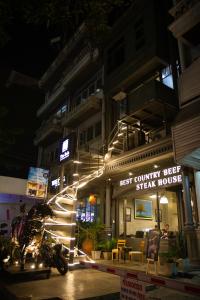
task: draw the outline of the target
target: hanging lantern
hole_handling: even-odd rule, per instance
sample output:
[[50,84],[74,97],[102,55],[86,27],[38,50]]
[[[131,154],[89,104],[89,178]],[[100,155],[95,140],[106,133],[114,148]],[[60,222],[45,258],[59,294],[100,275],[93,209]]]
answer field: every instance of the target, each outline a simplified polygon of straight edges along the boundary
[[96,196],[93,194],[92,193],[89,197],[89,201],[90,205],[95,205],[96,203]]

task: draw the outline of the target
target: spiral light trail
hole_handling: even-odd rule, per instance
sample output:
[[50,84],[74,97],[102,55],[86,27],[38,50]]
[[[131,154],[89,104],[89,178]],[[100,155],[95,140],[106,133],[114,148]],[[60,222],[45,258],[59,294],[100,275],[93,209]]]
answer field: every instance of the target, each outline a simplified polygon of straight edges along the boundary
[[[87,185],[91,181],[101,176],[104,172],[104,166],[93,172],[89,175],[85,175],[78,181],[76,181],[72,184],[66,187],[61,191],[48,200],[47,204],[50,204],[56,217],[55,219],[50,218],[46,220],[45,225],[45,231],[50,234],[53,239],[58,243],[63,243],[64,247],[68,249],[71,256],[70,262],[72,266],[74,252],[75,250],[75,237],[76,215],[76,208],[77,194],[78,190]],[[79,251],[82,255],[86,254],[80,250]]]

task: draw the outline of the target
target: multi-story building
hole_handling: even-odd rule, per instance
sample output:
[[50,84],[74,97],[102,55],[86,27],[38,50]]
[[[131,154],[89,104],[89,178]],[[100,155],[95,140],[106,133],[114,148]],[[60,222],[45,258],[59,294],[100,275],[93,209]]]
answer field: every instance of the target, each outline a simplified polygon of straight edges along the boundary
[[199,83],[200,74],[200,5],[199,1],[188,1],[183,0],[179,1],[175,1],[175,5],[171,8],[170,13],[175,19],[169,27],[169,28],[177,40],[179,49],[181,72],[178,82],[179,92],[179,103],[180,111],[176,119],[176,121],[172,129],[173,135],[175,161],[183,166],[185,182],[184,193],[185,197],[184,204],[186,206],[185,213],[185,224],[184,228],[187,238],[189,254],[193,259],[195,261],[200,261],[200,228],[199,230],[200,222],[200,148],[200,81]]
[[[162,229],[167,222],[171,232],[182,232],[187,218],[187,203],[183,185],[185,189],[187,175],[181,172],[181,166],[175,164],[171,131],[171,126],[178,112],[177,81],[180,70],[177,43],[168,29],[169,24],[172,20],[168,12],[173,3],[168,2],[154,1],[134,1],[132,6],[113,25],[111,34],[104,46],[103,56],[99,55],[98,48],[94,51],[92,56],[84,42],[84,25],[82,25],[41,79],[39,84],[46,92],[46,99],[44,104],[38,111],[38,117],[43,118],[43,123],[36,136],[35,143],[39,146],[38,165],[50,169],[51,178],[50,185],[60,185],[60,190],[66,186],[81,179],[104,166],[103,175],[91,181],[78,190],[77,217],[84,221],[92,221],[99,218],[115,236],[128,236],[135,235],[137,231],[145,233],[156,224]],[[96,198],[95,206],[88,199],[90,194],[94,194]],[[52,186],[49,191],[50,195],[57,192],[56,188]]]

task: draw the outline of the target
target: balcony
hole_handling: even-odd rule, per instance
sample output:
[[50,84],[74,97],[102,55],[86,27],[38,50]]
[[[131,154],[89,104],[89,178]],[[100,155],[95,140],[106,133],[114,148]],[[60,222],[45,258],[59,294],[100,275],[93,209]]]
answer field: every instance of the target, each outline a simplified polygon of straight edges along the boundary
[[[147,107],[150,102],[161,102],[169,105],[170,106],[174,106],[178,105],[174,90],[168,87],[162,83],[156,80],[150,80],[149,82],[142,84],[136,89],[131,92],[129,98],[129,112],[130,114],[134,113],[134,114],[143,107]],[[155,113],[158,109],[157,108],[156,111],[154,110]]]
[[[48,99],[47,102],[40,107],[37,113],[37,116],[40,116],[50,108],[54,105],[59,102],[65,91],[65,89],[69,82],[84,68],[91,62],[91,54],[88,48],[86,46],[85,48],[81,50],[79,56],[74,59],[74,60],[70,61],[70,65],[69,66],[64,73],[64,77],[59,80],[59,83],[53,90]],[[98,50],[95,50],[93,56],[93,60],[97,58],[98,56]]]
[[91,95],[93,96],[89,96],[85,101],[78,105],[73,108],[70,112],[66,113],[62,120],[62,126],[73,127],[77,126],[77,124],[79,124],[87,119],[93,115],[101,110],[101,100],[95,95]]
[[186,69],[184,71],[181,75],[179,79],[179,89],[180,105],[182,106],[188,102],[200,96],[200,80],[199,82],[200,74],[200,58],[199,58],[196,60]]
[[173,157],[173,154],[172,141],[171,137],[167,137],[157,142],[154,142],[150,144],[138,147],[139,148],[129,151],[128,151],[118,156],[116,157],[118,158],[111,159],[107,162],[106,167],[106,173],[109,174],[118,174],[119,172],[123,172],[127,170],[139,167],[144,166],[147,164],[152,163],[150,164],[156,163],[160,160],[168,159]]
[[174,22],[169,26],[170,31],[172,31],[174,36],[177,38],[183,37],[193,44],[193,38],[195,35],[197,40],[197,35],[199,31],[198,26],[198,25],[200,21],[200,2],[197,0],[180,0],[182,1],[177,1],[177,4],[169,11],[171,15],[175,18]]
[[47,141],[50,142],[61,136],[62,130],[60,123],[60,121],[55,117],[51,118],[48,121],[41,125],[41,127],[37,130],[36,134],[36,138],[34,140],[34,145],[38,145],[41,143],[47,143]]

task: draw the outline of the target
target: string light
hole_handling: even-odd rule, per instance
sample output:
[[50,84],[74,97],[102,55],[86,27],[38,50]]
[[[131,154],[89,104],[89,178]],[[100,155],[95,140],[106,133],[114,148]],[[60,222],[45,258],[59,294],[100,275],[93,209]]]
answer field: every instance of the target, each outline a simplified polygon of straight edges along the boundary
[[[77,191],[88,184],[88,183],[96,178],[100,177],[104,172],[104,165],[97,171],[95,171],[88,175],[84,176],[78,181],[74,181],[72,185],[66,187],[61,191],[46,202],[53,205],[53,212],[58,216],[58,220],[54,220],[50,217],[45,223],[45,227],[52,226],[55,228],[55,231],[45,228],[45,231],[50,234],[53,239],[57,242],[62,241],[66,241],[70,242],[75,240],[75,237],[68,236],[64,235],[60,235],[60,234],[56,227],[62,226],[63,228],[67,227],[71,227],[77,224],[73,222],[67,222],[59,221],[59,216],[62,218],[64,216],[71,216],[76,213],[76,211],[67,209],[63,206],[67,204],[74,207],[74,204],[77,199]],[[63,245],[70,253],[74,253],[75,249],[83,255],[87,255],[83,251],[76,249],[78,248],[71,249],[64,245]],[[70,263],[69,266],[72,266],[78,263]],[[72,161],[78,164],[83,162],[76,161]],[[77,176],[78,176],[78,173],[73,174]]]

